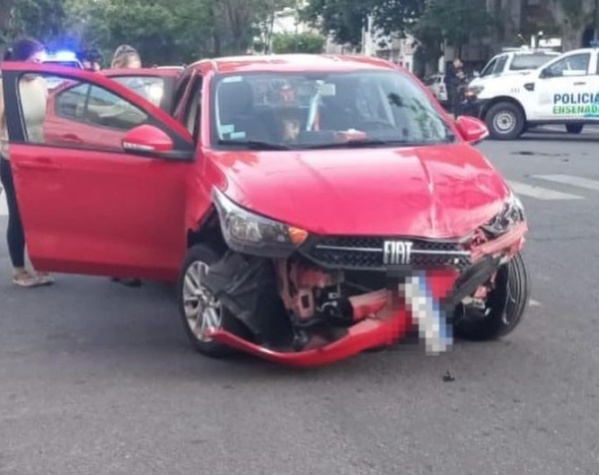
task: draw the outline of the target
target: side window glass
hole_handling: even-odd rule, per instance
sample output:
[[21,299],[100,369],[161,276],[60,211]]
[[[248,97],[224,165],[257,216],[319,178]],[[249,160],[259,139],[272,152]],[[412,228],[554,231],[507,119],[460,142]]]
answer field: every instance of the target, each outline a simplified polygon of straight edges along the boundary
[[493,74],[500,74],[504,70],[508,57],[505,55],[499,58],[493,70]]
[[55,111],[57,116],[67,119],[76,120],[84,120],[84,109],[86,101],[90,88],[89,84],[81,84],[67,89],[63,92],[56,95],[56,109]]
[[122,151],[122,139],[125,133],[135,127],[149,122],[149,116],[142,110],[125,99],[106,89],[83,81],[61,78],[51,75],[38,75],[26,74],[19,79],[19,102],[28,142],[50,145],[93,149]]
[[562,59],[551,65],[544,70],[546,77],[570,77],[585,76],[587,75],[590,61],[590,53],[583,53],[579,54],[575,54]]
[[123,76],[111,78],[140,95],[153,104],[160,107],[163,99],[165,86],[163,78],[150,76]]
[[485,67],[481,73],[481,77],[484,77],[492,74],[495,67],[497,63],[497,59],[494,59]]
[[102,88],[95,86],[91,86],[85,111],[85,118],[88,123],[99,126],[125,131],[142,124],[148,119],[147,115],[142,111],[125,100]]

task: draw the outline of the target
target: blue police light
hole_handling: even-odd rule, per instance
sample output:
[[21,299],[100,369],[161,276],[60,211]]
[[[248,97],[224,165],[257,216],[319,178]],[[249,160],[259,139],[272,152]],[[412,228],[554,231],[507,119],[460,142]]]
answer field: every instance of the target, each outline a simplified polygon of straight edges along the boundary
[[48,59],[54,60],[57,61],[76,61],[78,60],[77,56],[74,52],[70,51],[59,51],[52,54],[48,55]]
[[71,51],[65,50],[60,50],[55,52],[51,53],[45,55],[43,62],[46,63],[51,63],[69,67],[73,67],[78,69],[82,69],[82,65],[78,58],[76,53]]

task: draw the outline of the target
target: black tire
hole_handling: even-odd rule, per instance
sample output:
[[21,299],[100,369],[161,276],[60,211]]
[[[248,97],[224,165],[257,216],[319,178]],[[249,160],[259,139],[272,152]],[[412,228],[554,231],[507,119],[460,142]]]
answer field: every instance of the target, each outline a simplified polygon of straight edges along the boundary
[[487,317],[475,319],[463,319],[455,323],[455,335],[469,341],[487,341],[499,339],[513,332],[522,320],[530,300],[530,281],[523,256],[519,253],[509,262],[501,267],[497,276],[497,287],[489,297],[489,303],[492,310]]
[[502,102],[492,106],[485,116],[485,121],[490,133],[490,137],[495,140],[515,140],[523,133],[526,127],[526,121],[524,115],[519,107],[512,103],[508,102]]
[[[179,311],[186,334],[195,349],[199,352],[208,357],[219,358],[230,356],[237,353],[236,350],[216,342],[207,340],[203,341],[196,335],[190,325],[190,320],[186,317],[184,288],[186,276],[191,267],[198,263],[202,263],[208,266],[213,264],[219,260],[219,254],[209,247],[203,244],[197,244],[188,249],[181,269],[177,286],[177,295]],[[247,331],[241,322],[237,319],[227,310],[223,307],[220,308],[221,322],[221,327],[244,338],[247,338]]]
[[570,134],[579,134],[583,131],[584,125],[585,124],[567,124],[566,127],[566,131]]

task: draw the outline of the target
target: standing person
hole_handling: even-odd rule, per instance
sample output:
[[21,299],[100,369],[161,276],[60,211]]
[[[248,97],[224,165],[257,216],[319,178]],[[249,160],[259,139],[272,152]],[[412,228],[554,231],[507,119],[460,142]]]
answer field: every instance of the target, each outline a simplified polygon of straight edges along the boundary
[[459,114],[460,110],[460,87],[465,76],[463,69],[463,64],[457,56],[453,62],[449,64],[445,76],[445,81],[450,112],[456,119]]
[[[25,255],[26,241],[15,190],[13,172],[11,166],[9,152],[9,140],[6,122],[6,113],[4,101],[2,81],[0,79],[0,178],[5,191],[9,214],[7,232],[8,249],[13,269],[13,284],[23,287],[33,287],[53,284],[55,280],[47,273],[37,272],[31,273],[25,269]],[[28,74],[21,79],[19,85],[22,111],[24,120],[30,140],[37,142],[44,142],[43,127],[46,111],[46,103],[48,92],[45,80],[39,76]],[[23,38],[15,43],[12,48],[4,55],[4,61],[19,61],[42,62],[45,52],[44,46],[36,40],[29,38]]]
[[114,69],[130,68],[131,69],[138,69],[142,67],[141,59],[139,54],[136,49],[128,45],[120,45],[115,51],[111,63],[111,68]]
[[[141,68],[141,59],[139,54],[136,49],[128,45],[120,45],[115,51],[111,63],[111,69],[122,69],[126,68],[133,69],[137,69]],[[138,278],[134,278],[122,279],[114,277],[111,279],[114,281],[130,287],[138,287],[142,285],[142,281]]]

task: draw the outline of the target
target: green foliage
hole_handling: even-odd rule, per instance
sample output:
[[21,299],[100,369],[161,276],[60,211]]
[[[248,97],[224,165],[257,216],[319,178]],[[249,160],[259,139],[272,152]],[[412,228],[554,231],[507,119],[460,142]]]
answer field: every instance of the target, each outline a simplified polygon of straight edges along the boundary
[[0,29],[2,33],[0,40],[5,48],[17,38],[24,35],[31,36],[46,43],[56,41],[64,30],[64,26],[66,19],[65,0],[3,0],[0,4]]
[[299,34],[285,33],[283,34],[275,34],[273,40],[273,52],[278,54],[291,53],[298,53],[317,54],[322,53],[325,42],[325,38],[320,35],[312,33],[301,33]]
[[493,16],[486,10],[486,2],[482,0],[431,0],[424,11],[413,29],[413,33],[423,42],[431,44],[435,42],[440,43],[445,40],[449,45],[459,48],[473,37],[483,37],[495,23]]
[[575,22],[578,22],[584,19],[585,12],[582,0],[559,0],[560,5],[564,12],[567,17]]
[[333,39],[340,44],[349,44],[356,46],[361,45],[362,35],[362,30],[367,24],[367,15],[370,11],[375,0],[311,0],[306,8],[301,11],[301,18],[314,26],[318,27],[323,34],[332,33]]
[[410,32],[415,26],[426,9],[427,0],[379,0],[373,2],[371,11],[376,28],[381,29],[385,35],[389,35],[402,37],[406,32]]

